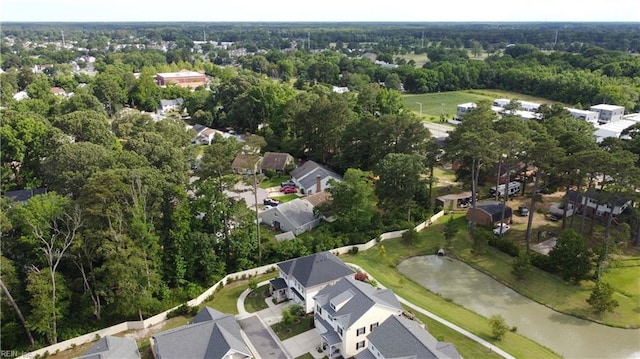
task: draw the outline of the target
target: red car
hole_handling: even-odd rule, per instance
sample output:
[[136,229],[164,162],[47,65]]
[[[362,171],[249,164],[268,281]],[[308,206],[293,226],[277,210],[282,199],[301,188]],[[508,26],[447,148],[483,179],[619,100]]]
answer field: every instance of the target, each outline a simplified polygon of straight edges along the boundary
[[285,194],[290,194],[297,193],[297,188],[289,186],[288,186],[280,188],[280,192],[281,192]]

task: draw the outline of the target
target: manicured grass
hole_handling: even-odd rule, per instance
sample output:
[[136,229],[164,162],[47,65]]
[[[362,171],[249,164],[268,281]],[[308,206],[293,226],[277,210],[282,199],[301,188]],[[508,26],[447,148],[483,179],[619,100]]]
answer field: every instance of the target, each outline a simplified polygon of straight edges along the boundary
[[615,285],[615,289],[621,293],[629,297],[634,298],[636,303],[640,303],[640,266],[617,266],[619,261],[614,262],[610,268],[605,271],[604,277],[603,281]]
[[278,187],[282,184],[280,183],[287,181],[291,179],[291,176],[282,174],[283,175],[278,175],[270,179],[266,178],[260,182],[259,187],[265,189],[273,187]]
[[287,195],[275,196],[270,197],[277,200],[278,200],[283,203],[285,203],[293,200],[299,198],[299,195],[295,194],[285,194]]
[[269,296],[269,284],[259,287],[247,296],[244,303],[247,312],[252,313],[268,308],[268,306],[264,300]]
[[457,351],[464,358],[501,358],[501,356],[491,351],[482,345],[450,328],[422,314],[415,312],[410,308],[405,306],[405,310],[413,313],[416,317],[416,319],[425,324],[427,331],[438,340],[444,342],[454,343]]
[[187,324],[193,317],[178,316],[168,320],[157,330],[147,334],[146,336],[137,340],[137,345],[142,359],[153,359],[154,357],[150,345],[150,337],[156,333],[163,332],[168,330],[177,328]]
[[[396,271],[396,265],[403,259],[419,255],[433,254],[444,245],[441,227],[435,226],[420,233],[420,241],[411,245],[405,245],[399,238],[382,242],[386,254],[381,257],[378,246],[355,255],[344,255],[344,261],[352,262],[361,266],[383,285],[391,289],[398,295],[421,307],[426,309],[498,346],[516,357],[529,358],[550,358],[559,357],[556,353],[525,337],[516,333],[508,333],[501,341],[497,341],[492,338],[488,319],[443,298],[435,294]],[[458,342],[453,341],[454,345],[458,346]],[[468,345],[461,342],[462,347]]]
[[294,359],[314,359],[313,355],[309,354],[311,353],[308,353],[304,354]]
[[483,100],[493,101],[497,98],[516,98],[522,100],[543,103],[554,103],[551,101],[536,97],[510,92],[498,90],[464,90],[462,91],[457,91],[421,94],[407,94],[402,96],[404,102],[408,109],[417,114],[420,114],[420,105],[417,103],[422,103],[422,111],[423,119],[432,122],[439,122],[441,113],[444,112],[446,119],[452,119],[456,113],[457,105],[469,102],[477,102]]
[[280,340],[283,341],[290,338],[314,328],[314,319],[313,315],[308,315],[300,318],[296,318],[293,324],[289,325],[285,325],[280,322],[272,325],[271,327]]
[[[248,288],[249,279],[235,281],[226,285],[219,291],[214,294],[212,299],[204,303],[205,306],[208,306],[224,313],[233,314],[238,314],[237,305],[237,299],[244,290]],[[256,277],[256,280],[259,282],[270,279],[275,278],[278,272],[272,272]]]

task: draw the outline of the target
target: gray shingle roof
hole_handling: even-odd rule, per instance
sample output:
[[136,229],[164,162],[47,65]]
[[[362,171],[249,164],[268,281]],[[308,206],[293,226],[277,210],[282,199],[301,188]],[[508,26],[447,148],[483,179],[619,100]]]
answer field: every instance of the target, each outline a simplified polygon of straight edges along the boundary
[[47,188],[36,188],[34,189],[28,189],[22,190],[8,191],[4,193],[4,197],[9,198],[16,202],[25,202],[35,195],[43,194],[47,192]]
[[111,336],[107,336],[100,339],[81,356],[76,359],[139,359],[140,357],[136,341],[132,339]]
[[400,316],[391,316],[369,334],[367,338],[374,347],[387,359],[396,358],[445,359],[461,359],[460,355],[456,351],[454,346],[448,343],[440,343],[426,330],[421,327],[419,323]]
[[[333,285],[328,286],[319,291],[314,298],[317,304],[327,311],[346,328],[356,321],[369,310],[376,305],[381,305],[395,309],[402,310],[401,305],[392,291],[387,289],[381,290],[376,289],[367,283],[359,281],[349,277],[341,279]],[[336,310],[331,308],[331,304],[335,305]]]
[[272,169],[278,171],[284,171],[286,167],[287,161],[288,159],[293,160],[292,156],[287,153],[270,152],[266,152],[263,157],[261,168],[264,170],[267,169]]
[[292,276],[302,285],[307,288],[339,279],[343,277],[353,275],[355,272],[332,253],[327,251],[293,259],[278,264],[281,271]]
[[182,98],[178,98],[174,99],[161,99],[160,102],[161,107],[174,106],[178,106],[182,105],[184,101],[183,100]]
[[308,223],[312,222],[318,218],[314,213],[313,205],[309,202],[301,199],[295,199],[289,202],[283,203],[271,209],[278,212],[292,224],[296,228],[300,227]]
[[316,178],[318,175],[323,179],[327,177],[332,177],[342,181],[342,177],[333,171],[313,161],[308,161],[303,164],[291,172],[291,176],[299,182],[302,187],[307,188],[314,186],[316,182]]
[[[230,351],[234,351],[249,357],[251,353],[243,341],[240,331],[240,327],[234,316],[218,312],[210,308],[205,308],[195,317],[205,321],[195,322],[185,326],[157,334],[152,337],[155,344],[156,359],[168,359],[199,358],[215,359],[222,358]],[[208,317],[216,318],[211,320],[204,320]]]
[[502,217],[502,211],[504,207],[505,213],[505,218],[508,218],[512,216],[512,210],[509,206],[505,206],[503,203],[494,201],[486,201],[488,202],[478,203],[476,206],[478,209],[483,211],[490,215],[494,223],[500,221]]
[[222,319],[229,316],[229,314],[226,314],[209,307],[205,307],[195,316],[191,322],[191,324],[194,324],[207,321]]

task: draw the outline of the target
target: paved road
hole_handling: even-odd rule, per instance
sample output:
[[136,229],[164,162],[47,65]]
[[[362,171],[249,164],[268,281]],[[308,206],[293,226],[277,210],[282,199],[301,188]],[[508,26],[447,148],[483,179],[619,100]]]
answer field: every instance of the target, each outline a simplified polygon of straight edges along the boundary
[[254,315],[238,321],[241,327],[249,339],[252,345],[256,350],[259,357],[266,359],[272,358],[273,359],[290,359],[284,352],[280,346],[273,337],[270,331],[266,327],[257,315]]

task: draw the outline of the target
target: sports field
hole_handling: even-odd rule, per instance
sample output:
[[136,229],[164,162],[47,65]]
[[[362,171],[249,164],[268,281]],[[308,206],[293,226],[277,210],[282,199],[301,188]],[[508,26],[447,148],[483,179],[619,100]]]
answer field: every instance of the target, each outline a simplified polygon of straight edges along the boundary
[[422,116],[424,120],[436,122],[440,121],[440,115],[444,112],[446,119],[451,119],[455,116],[457,104],[471,102],[477,102],[481,100],[487,100],[492,101],[498,98],[516,99],[540,103],[551,104],[555,102],[546,99],[500,90],[470,90],[434,93],[422,94],[407,94],[402,96],[405,104],[408,109],[420,116],[420,102],[422,105]]

